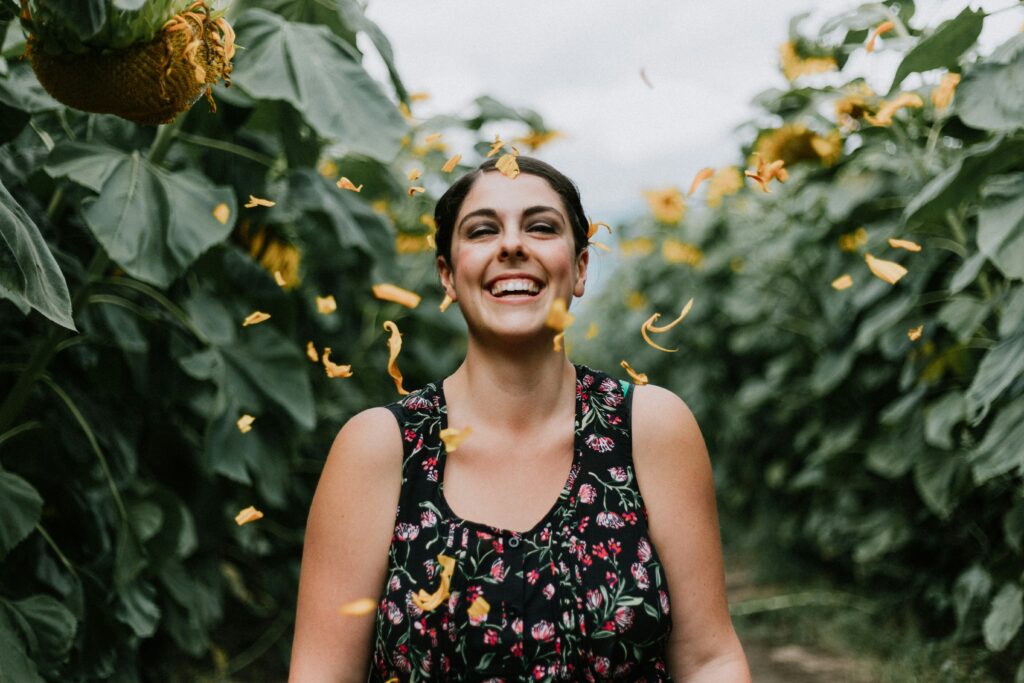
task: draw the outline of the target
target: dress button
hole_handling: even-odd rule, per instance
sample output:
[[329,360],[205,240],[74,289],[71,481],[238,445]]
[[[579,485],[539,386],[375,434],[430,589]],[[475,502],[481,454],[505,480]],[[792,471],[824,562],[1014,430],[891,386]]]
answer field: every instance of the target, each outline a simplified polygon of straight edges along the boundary
[[507,543],[510,548],[515,548],[519,546],[520,540],[518,536],[513,536],[508,539],[508,543]]

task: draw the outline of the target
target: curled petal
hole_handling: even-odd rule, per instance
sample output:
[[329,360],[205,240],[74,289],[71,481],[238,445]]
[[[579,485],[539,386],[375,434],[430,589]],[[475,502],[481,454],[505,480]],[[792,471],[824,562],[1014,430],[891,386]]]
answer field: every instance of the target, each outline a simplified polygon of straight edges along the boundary
[[360,192],[365,184],[361,184],[357,187],[346,177],[343,176],[337,181],[336,185],[339,189],[343,189],[348,190],[355,192]]
[[693,298],[691,298],[684,306],[679,316],[672,322],[666,325],[658,327],[651,325],[649,327],[650,332],[661,333],[670,330],[687,316],[693,304]]
[[562,342],[566,332],[562,331],[555,335],[553,339],[553,349],[556,353],[562,351]]
[[576,317],[568,312],[566,301],[563,298],[559,297],[552,302],[546,321],[546,325],[557,332],[564,332],[572,323]]
[[705,167],[698,171],[693,180],[687,194],[689,196],[693,194],[702,182],[712,177],[715,172],[713,168]]
[[397,365],[396,361],[402,346],[401,334],[393,321],[388,320],[383,323],[384,330],[391,332],[388,340],[389,356],[387,371],[394,381],[399,395],[407,395],[409,392],[404,389],[402,385],[403,379],[402,375]]
[[277,285],[284,288],[287,284],[286,280],[279,270],[274,270],[274,278]]
[[911,341],[915,341],[919,339],[922,335],[923,331],[923,324],[908,330],[908,337]]
[[520,170],[516,158],[516,154],[510,153],[504,153],[498,160],[495,166],[502,174],[511,179],[515,179],[520,174]]
[[668,349],[661,346],[652,341],[648,335],[649,326],[660,317],[660,313],[655,313],[647,319],[641,326],[641,334],[646,343],[647,343],[654,348],[664,352],[669,352],[669,353],[678,351],[678,349]]
[[454,558],[439,554],[437,558],[442,567],[439,579],[439,586],[434,593],[427,593],[424,589],[420,589],[418,593],[412,596],[412,602],[420,609],[424,611],[431,611],[435,609],[447,600],[449,596],[450,581],[454,571],[455,562]]
[[307,357],[313,362],[319,362],[319,356],[314,344],[311,340],[307,342],[306,353]]
[[327,376],[333,378],[346,378],[352,376],[351,365],[341,365],[330,361],[329,357],[332,351],[330,347],[324,347],[322,354],[322,360]]
[[604,227],[608,230],[609,234],[612,234],[612,228],[605,222],[598,221],[589,223],[587,238],[590,239],[595,235],[600,227]]
[[419,186],[410,186],[407,191],[408,195],[411,197],[417,194],[425,192],[425,187]]
[[445,446],[446,453],[450,453],[456,451],[458,447],[471,433],[471,427],[468,426],[460,430],[451,427],[440,430],[439,434]]
[[644,373],[637,373],[629,364],[626,360],[622,360],[620,364],[626,371],[633,380],[636,385],[644,385],[648,384],[648,376]]
[[262,512],[258,510],[253,506],[249,506],[238,513],[235,518],[236,524],[240,526],[260,519],[264,516]]

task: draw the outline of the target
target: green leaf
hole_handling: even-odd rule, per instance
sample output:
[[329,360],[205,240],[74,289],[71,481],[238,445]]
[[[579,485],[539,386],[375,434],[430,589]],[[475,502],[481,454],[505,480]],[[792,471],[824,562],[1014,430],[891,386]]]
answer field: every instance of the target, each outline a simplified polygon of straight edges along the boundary
[[23,312],[33,308],[50,320],[70,330],[78,331],[72,317],[71,301],[65,278],[38,228],[26,212],[11,195],[0,181],[0,298],[11,299]]
[[156,602],[157,592],[155,587],[151,582],[140,579],[118,589],[117,602],[114,612],[117,619],[131,628],[135,635],[141,638],[147,638],[153,635],[160,621],[161,611]]
[[77,627],[77,621],[72,613],[57,600],[47,595],[37,594],[24,599],[8,603],[9,607],[16,611],[33,632],[35,647],[31,648],[31,653],[42,672],[48,675],[54,675],[70,653]]
[[968,617],[976,606],[987,600],[992,588],[992,580],[988,572],[978,564],[974,564],[960,575],[954,584],[953,597],[954,611],[957,617],[958,629],[963,629],[966,625]]
[[1014,166],[1024,154],[1024,139],[1009,138],[998,135],[989,141],[974,146],[953,161],[949,167],[926,184],[909,203],[903,213],[903,222],[908,223],[937,222],[945,219],[945,212],[974,197],[979,185],[990,177]]
[[953,427],[965,418],[965,406],[964,397],[958,392],[954,391],[946,394],[930,405],[925,410],[925,439],[927,443],[938,448],[949,450],[955,447],[950,433]]
[[910,73],[919,72],[942,67],[956,68],[961,55],[975,43],[983,27],[985,12],[980,10],[976,11],[966,7],[959,15],[940,24],[934,31],[923,38],[905,56],[896,71],[890,90],[890,95]]
[[339,143],[351,151],[385,161],[393,159],[408,128],[397,109],[353,56],[352,49],[326,27],[290,22],[279,16],[259,9],[252,9],[241,15],[235,24],[239,44],[247,47],[244,59],[239,59],[231,81],[252,97],[271,100],[284,100],[291,104],[320,136]]
[[28,63],[12,65],[9,72],[0,79],[0,104],[4,104],[14,110],[32,114],[63,109],[64,105],[54,99],[43,89]]
[[982,441],[969,456],[968,460],[972,467],[975,483],[982,484],[996,477],[1015,470],[1024,474],[1024,449],[1020,448],[1024,440],[1024,401],[1018,400],[1007,405],[992,422]]
[[972,297],[960,296],[949,301],[939,310],[936,317],[953,334],[960,343],[965,343],[973,337],[978,328],[988,316],[990,308],[987,302]]
[[1008,296],[1002,308],[999,321],[998,331],[1000,336],[1004,338],[1008,337],[1017,332],[1024,322],[1024,285],[1017,285]]
[[1018,499],[1010,510],[1005,515],[1003,519],[1003,525],[1004,537],[1008,546],[1019,554],[1024,553],[1024,499]]
[[1024,372],[1024,332],[1005,341],[988,351],[982,360],[971,384],[966,393],[968,417],[974,425],[984,418],[992,402]]
[[24,479],[10,472],[0,471],[0,559],[25,538],[34,528],[40,518],[43,501],[37,491]]
[[992,600],[990,612],[984,620],[983,631],[986,645],[990,651],[1002,651],[1014,638],[1024,623],[1024,593],[1018,586],[1011,583],[1006,583]]
[[127,155],[123,151],[106,145],[82,142],[65,141],[54,147],[47,160],[44,169],[52,178],[67,177],[77,183],[98,193],[112,173],[125,159]]
[[955,504],[953,486],[957,475],[960,471],[962,459],[959,454],[936,452],[925,452],[915,461],[914,474],[914,483],[926,506],[942,520],[949,519]]
[[[113,260],[132,276],[160,287],[167,287],[206,250],[225,239],[231,231],[236,213],[234,192],[226,188],[211,185],[210,181],[194,171],[186,170],[171,173],[151,164],[134,151],[130,156],[126,155],[106,180],[99,198],[83,212],[88,226]],[[214,211],[221,203],[227,206],[229,219],[223,224],[214,215]]]
[[0,602],[0,674],[3,680],[21,683],[43,683],[44,679],[39,674],[35,664],[29,656],[18,627],[8,612],[8,608]]
[[966,72],[956,91],[954,111],[967,126],[984,130],[1009,132],[1024,126],[1024,49],[1014,50],[1012,58],[999,61],[990,58],[973,65]]
[[1009,279],[1024,279],[1024,173],[990,178],[982,188],[982,204],[979,211],[977,240],[980,251]]

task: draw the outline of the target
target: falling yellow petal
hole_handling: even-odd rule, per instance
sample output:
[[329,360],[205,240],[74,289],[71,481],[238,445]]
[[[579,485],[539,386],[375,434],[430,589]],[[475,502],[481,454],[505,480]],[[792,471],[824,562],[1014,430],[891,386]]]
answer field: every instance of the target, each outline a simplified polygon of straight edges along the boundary
[[896,27],[892,20],[887,20],[878,25],[872,32],[866,45],[866,51],[869,53],[873,52],[878,37]]
[[901,248],[913,252],[920,252],[922,248],[920,245],[912,241],[893,238],[889,238],[888,243],[894,248]]
[[875,276],[892,285],[896,284],[908,271],[901,265],[895,262],[879,259],[873,256],[869,253],[865,253],[865,259],[870,270]]
[[240,526],[260,519],[264,516],[263,513],[252,506],[249,506],[238,513],[235,518],[236,524]]
[[402,375],[397,365],[396,361],[401,349],[402,344],[401,335],[396,324],[392,321],[388,320],[383,323],[384,329],[390,332],[390,336],[387,342],[389,350],[389,358],[387,367],[387,371],[394,381],[399,395],[407,395],[409,392],[405,390],[402,385],[403,379]]
[[317,296],[316,302],[319,314],[329,314],[335,312],[337,309],[336,301],[332,294],[323,297]]
[[490,605],[482,596],[478,596],[473,602],[467,610],[467,613],[470,618],[478,621],[484,619],[490,611]]
[[831,286],[835,289],[841,291],[847,289],[853,285],[853,278],[848,274],[844,274],[832,281]]
[[374,295],[377,299],[397,303],[408,308],[412,309],[417,307],[421,300],[421,296],[413,292],[391,284],[383,283],[372,285],[372,290]]
[[319,362],[319,356],[314,344],[311,340],[307,342],[306,353],[308,358],[313,362]]
[[442,137],[442,133],[438,132],[429,134],[424,137],[424,143],[429,144],[435,143],[439,141]]
[[332,351],[330,347],[324,347],[322,354],[322,360],[327,376],[331,378],[347,378],[352,376],[351,365],[341,365],[330,361],[329,357]]
[[511,179],[515,179],[520,173],[519,167],[516,158],[516,154],[510,153],[504,153],[498,160],[495,166],[502,174]]
[[251,429],[251,425],[253,424],[255,418],[251,415],[245,414],[237,420],[236,425],[240,432],[244,433],[248,433]]
[[255,311],[245,318],[242,324],[245,326],[254,325],[268,320],[271,316],[265,312]]
[[[650,331],[656,333],[662,333],[671,329],[684,319],[687,316],[691,309],[693,304],[693,298],[690,298],[681,311],[680,315],[672,322],[662,326],[657,327],[652,324],[648,326]],[[656,316],[660,316],[660,314],[656,314]]]
[[756,171],[745,170],[746,176],[758,182],[763,192],[769,193],[768,184],[771,180],[776,179],[780,182],[784,182],[789,179],[788,172],[784,167],[784,160],[777,159],[767,164],[758,151],[753,154],[757,157],[757,167]]
[[446,173],[451,173],[462,158],[461,154],[455,154],[446,161],[442,167],[442,171]]
[[600,221],[595,222],[590,222],[588,228],[588,232],[587,236],[588,240],[592,238],[597,232],[600,227],[606,228],[610,235],[612,232],[612,228],[607,223]]
[[587,330],[586,335],[586,339],[592,339],[596,337],[598,333],[598,326],[596,322],[591,322]]
[[923,324],[908,330],[908,338],[912,341],[916,341],[922,336],[923,330]]
[[376,601],[370,598],[361,598],[356,600],[342,604],[339,609],[339,614],[343,616],[363,616],[368,615],[376,611],[377,605]]
[[560,332],[553,337],[553,352],[562,352],[562,343],[566,332]]
[[685,213],[686,206],[681,192],[673,187],[663,189],[646,191],[643,193],[654,216],[659,222],[671,224],[676,223],[682,219]]
[[230,207],[225,203],[220,203],[212,210],[212,214],[216,220],[222,224],[227,224],[230,217]]
[[610,252],[611,248],[603,243],[595,241],[590,241],[589,245],[602,250],[606,252]]
[[563,332],[570,326],[575,319],[575,316],[569,313],[565,299],[558,297],[551,304],[546,321],[546,325],[557,332]]
[[961,79],[961,75],[957,73],[946,73],[942,78],[940,82],[932,91],[930,97],[935,108],[940,111],[946,109],[952,103],[956,88]]
[[272,207],[276,205],[276,202],[268,199],[259,198],[250,194],[247,202],[244,206],[247,208],[252,208],[257,206],[268,207]]
[[693,180],[687,194],[689,196],[693,194],[702,182],[712,177],[715,172],[713,168],[705,167],[698,171]]
[[365,184],[361,184],[357,187],[346,177],[343,176],[337,181],[336,185],[339,189],[343,189],[348,190],[355,192],[360,192]]
[[440,554],[436,557],[442,568],[439,578],[439,586],[435,592],[431,594],[422,589],[416,594],[412,595],[412,602],[420,609],[426,611],[432,611],[448,599],[451,578],[454,572],[455,558]]
[[453,302],[453,301],[447,293],[439,305],[440,312],[444,312]]
[[529,146],[531,150],[535,150],[552,141],[559,138],[564,137],[564,134],[558,131],[543,131],[531,130],[529,134],[514,139],[515,142]]
[[497,133],[495,136],[495,141],[491,144],[491,148],[485,157],[489,158],[499,152],[503,148],[505,143],[501,141],[500,137]]
[[414,181],[418,179],[422,176],[422,170],[413,168],[407,173],[407,177],[409,181]]
[[274,270],[274,278],[277,285],[281,287],[285,287],[288,284],[286,280],[279,270]]
[[626,360],[622,360],[620,364],[626,371],[633,380],[636,385],[646,385],[649,381],[646,373],[637,373],[629,364]]
[[471,426],[460,429],[450,427],[440,430],[439,434],[445,446],[446,453],[451,453],[457,450],[458,446],[471,434]]
[[865,228],[861,227],[853,232],[841,235],[839,239],[839,246],[842,251],[851,252],[855,251],[860,247],[866,244],[868,240],[868,234]]

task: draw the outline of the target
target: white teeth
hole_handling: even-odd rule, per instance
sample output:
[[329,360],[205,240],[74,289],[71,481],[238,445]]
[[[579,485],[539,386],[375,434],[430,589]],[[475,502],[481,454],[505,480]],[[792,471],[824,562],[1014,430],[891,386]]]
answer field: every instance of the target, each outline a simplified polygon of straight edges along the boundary
[[506,279],[499,281],[492,286],[490,292],[496,296],[504,292],[509,292],[535,294],[540,290],[539,286],[533,281],[526,279]]

